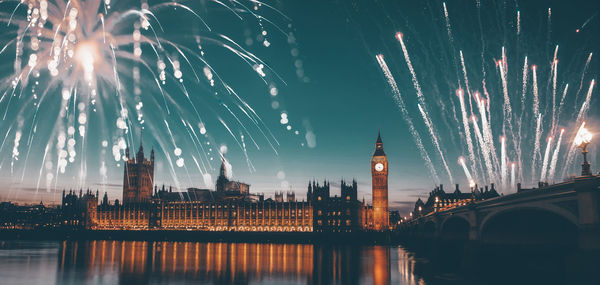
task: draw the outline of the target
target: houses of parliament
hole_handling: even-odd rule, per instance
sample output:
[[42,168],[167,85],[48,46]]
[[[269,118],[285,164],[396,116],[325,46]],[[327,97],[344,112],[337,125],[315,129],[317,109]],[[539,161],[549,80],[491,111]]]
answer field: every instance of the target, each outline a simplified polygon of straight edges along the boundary
[[319,233],[369,231],[381,231],[390,229],[388,205],[388,189],[387,185],[388,165],[381,136],[378,135],[375,151],[371,161],[373,205],[368,205],[357,197],[357,181],[346,182],[342,180],[340,184],[341,196],[331,195],[330,182],[309,181],[307,189],[306,200],[297,200],[294,192],[276,192],[273,198],[267,198],[262,194],[250,193],[250,185],[242,182],[230,180],[223,160],[214,190],[207,189],[189,188],[184,192],[174,192],[172,188],[158,187],[154,182],[154,151],[152,150],[148,160],[144,155],[144,150],[141,144],[135,157],[130,157],[129,148],[125,151],[127,160],[124,166],[123,197],[122,201],[116,200],[111,203],[105,193],[100,202],[98,192],[63,192],[62,203],[63,216],[66,224],[74,227],[97,230],[178,230],[221,231],[290,232],[315,232]]

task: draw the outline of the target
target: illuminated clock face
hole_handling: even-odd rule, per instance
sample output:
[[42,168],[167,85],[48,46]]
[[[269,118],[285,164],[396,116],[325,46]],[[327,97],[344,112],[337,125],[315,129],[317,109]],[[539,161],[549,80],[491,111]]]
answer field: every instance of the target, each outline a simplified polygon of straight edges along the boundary
[[381,163],[377,163],[375,166],[375,170],[378,171],[382,171],[384,169],[384,165]]

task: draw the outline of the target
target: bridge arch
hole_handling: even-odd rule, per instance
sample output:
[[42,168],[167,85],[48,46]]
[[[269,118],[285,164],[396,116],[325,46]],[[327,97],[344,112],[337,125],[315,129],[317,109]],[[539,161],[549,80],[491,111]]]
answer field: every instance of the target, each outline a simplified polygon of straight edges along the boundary
[[466,218],[458,215],[454,215],[448,217],[442,222],[440,230],[440,236],[442,239],[453,240],[468,240],[469,236],[470,223]]
[[428,219],[424,221],[419,225],[418,226],[418,233],[424,237],[427,238],[432,238],[436,237],[437,229],[437,225],[434,219]]
[[482,222],[480,226],[480,238],[482,242],[490,244],[519,245],[565,246],[577,244],[577,237],[578,229],[576,219],[574,216],[555,209],[544,207],[515,207],[488,215]]

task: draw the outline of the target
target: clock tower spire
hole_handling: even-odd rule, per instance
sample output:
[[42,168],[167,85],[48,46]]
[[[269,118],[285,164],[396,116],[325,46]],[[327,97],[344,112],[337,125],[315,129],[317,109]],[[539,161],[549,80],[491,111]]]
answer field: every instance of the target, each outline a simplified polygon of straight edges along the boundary
[[373,220],[374,230],[380,231],[388,229],[389,225],[388,200],[388,161],[383,149],[383,144],[379,131],[376,143],[376,148],[371,161],[372,185]]

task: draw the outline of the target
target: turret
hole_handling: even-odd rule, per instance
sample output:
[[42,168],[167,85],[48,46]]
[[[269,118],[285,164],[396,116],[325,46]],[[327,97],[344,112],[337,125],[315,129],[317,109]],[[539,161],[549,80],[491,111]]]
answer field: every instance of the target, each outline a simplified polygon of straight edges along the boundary
[[144,161],[144,154],[142,140],[140,140],[140,146],[136,156],[136,161],[139,163]]
[[372,155],[375,156],[385,156],[385,154],[383,150],[383,143],[380,134],[379,130],[378,133],[378,135],[376,143],[376,149],[374,154]]

